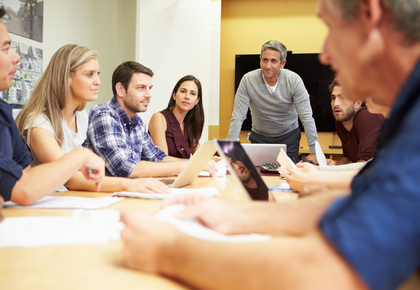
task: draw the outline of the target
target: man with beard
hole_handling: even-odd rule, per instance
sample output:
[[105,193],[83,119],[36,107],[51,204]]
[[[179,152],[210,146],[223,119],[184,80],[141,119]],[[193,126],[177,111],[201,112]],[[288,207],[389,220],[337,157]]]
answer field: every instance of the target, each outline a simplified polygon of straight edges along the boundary
[[344,97],[342,93],[342,88],[336,78],[334,81],[330,84],[329,89],[331,96],[331,105],[336,123],[336,128],[338,135],[341,140],[343,149],[343,157],[337,161],[330,160],[328,165],[338,165],[357,162],[364,162],[372,158],[376,150],[376,140],[385,117],[381,114],[370,114],[366,107],[361,107],[362,102],[349,100]]
[[257,177],[258,173],[253,170],[248,169],[243,162],[235,159],[227,155],[228,158],[233,169],[242,183],[245,187],[252,200],[269,200],[271,196],[268,194],[268,190],[261,178]]
[[[97,105],[90,110],[87,137],[83,145],[98,154],[105,160],[107,176],[113,176],[133,178],[147,177],[168,176],[179,174],[187,164],[188,160],[167,156],[159,147],[155,146],[151,138],[147,132],[147,128],[137,113],[146,111],[151,98],[152,80],[153,74],[152,70],[134,61],[128,61],[119,65],[115,70],[112,77],[113,98],[108,103]],[[215,161],[210,160],[204,169],[214,176],[215,170]]]

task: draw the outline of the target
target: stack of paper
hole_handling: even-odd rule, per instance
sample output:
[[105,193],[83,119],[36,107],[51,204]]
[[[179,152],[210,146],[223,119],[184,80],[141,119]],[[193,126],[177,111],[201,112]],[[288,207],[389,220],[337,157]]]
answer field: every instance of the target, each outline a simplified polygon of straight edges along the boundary
[[40,199],[30,206],[22,206],[10,201],[4,203],[4,207],[23,208],[42,208],[65,209],[98,209],[106,207],[119,202],[123,200],[123,198],[112,197],[94,198],[77,197],[69,196],[47,196]]
[[166,199],[174,196],[179,194],[192,193],[199,193],[207,196],[210,197],[218,196],[219,192],[216,188],[212,187],[207,187],[205,188],[194,189],[188,188],[171,188],[171,193],[165,193],[161,194],[157,193],[150,193],[128,192],[115,192],[112,196],[130,197],[148,199]]
[[119,221],[120,215],[118,211],[108,209],[93,211],[75,210],[72,217],[24,217],[6,218],[0,225],[0,247],[35,247],[55,245],[94,244],[105,244],[111,239],[120,239],[120,231],[124,228],[124,224]]

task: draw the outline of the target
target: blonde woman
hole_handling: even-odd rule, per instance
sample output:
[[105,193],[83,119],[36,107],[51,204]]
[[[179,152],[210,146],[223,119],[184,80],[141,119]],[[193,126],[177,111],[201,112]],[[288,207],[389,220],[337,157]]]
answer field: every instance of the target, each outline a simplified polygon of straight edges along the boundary
[[[48,66],[38,82],[29,101],[17,118],[16,122],[21,135],[25,137],[34,157],[33,165],[52,162],[80,146],[86,138],[88,119],[87,113],[83,110],[87,102],[94,101],[98,98],[98,90],[100,85],[98,56],[96,52],[83,46],[73,45],[65,45],[54,54]],[[153,179],[144,179],[138,180],[113,177],[104,177],[100,191],[110,192],[118,191],[163,192],[169,192],[168,188],[162,183]],[[80,172],[76,172],[65,185],[70,190],[96,191],[95,183],[87,181]]]

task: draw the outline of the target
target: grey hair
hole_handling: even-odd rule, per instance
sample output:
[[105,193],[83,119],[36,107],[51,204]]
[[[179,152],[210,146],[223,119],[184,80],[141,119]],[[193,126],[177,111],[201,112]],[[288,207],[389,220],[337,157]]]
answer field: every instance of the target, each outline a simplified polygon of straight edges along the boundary
[[264,43],[261,49],[261,53],[260,56],[261,58],[263,53],[266,49],[270,49],[278,51],[281,53],[280,60],[281,63],[286,60],[287,56],[287,50],[285,46],[281,43],[278,41],[272,40],[270,41],[266,41],[268,42]]
[[[405,0],[401,1],[391,0],[380,0],[381,4],[389,14],[394,24],[395,29],[402,32],[409,43],[420,42],[420,22],[418,18],[420,14],[420,0]],[[332,0],[341,10],[341,17],[345,20],[351,20],[357,15],[360,6],[361,0]]]

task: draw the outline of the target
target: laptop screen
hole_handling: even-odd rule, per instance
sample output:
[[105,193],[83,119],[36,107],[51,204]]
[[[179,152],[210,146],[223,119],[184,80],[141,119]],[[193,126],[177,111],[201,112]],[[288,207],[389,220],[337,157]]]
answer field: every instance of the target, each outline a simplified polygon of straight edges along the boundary
[[224,154],[226,158],[226,162],[229,163],[233,171],[233,173],[231,169],[231,174],[235,174],[239,179],[244,186],[249,195],[252,200],[268,200],[268,189],[258,172],[250,160],[244,149],[238,141],[216,140],[216,141],[222,152],[218,152]]

